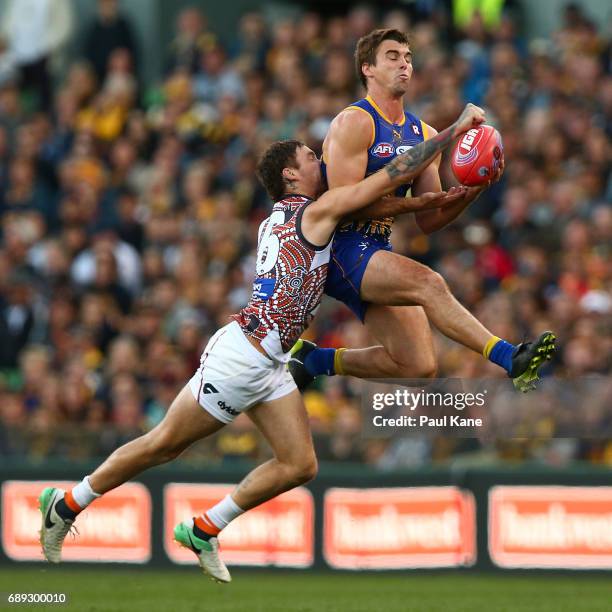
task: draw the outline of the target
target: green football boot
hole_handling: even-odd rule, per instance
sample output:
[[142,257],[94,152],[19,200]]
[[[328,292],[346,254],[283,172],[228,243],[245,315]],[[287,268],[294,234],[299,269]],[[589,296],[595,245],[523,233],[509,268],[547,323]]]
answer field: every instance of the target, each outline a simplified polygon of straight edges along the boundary
[[191,550],[198,557],[199,563],[202,569],[210,578],[219,583],[227,583],[231,582],[231,576],[227,568],[219,556],[219,547],[218,538],[213,536],[206,540],[199,538],[194,534],[193,527],[193,519],[179,523],[174,529],[174,539],[178,544]]
[[556,337],[553,332],[547,331],[542,333],[535,342],[522,343],[518,345],[512,356],[512,366],[509,376],[513,379],[513,383],[516,389],[524,393],[535,389],[535,384],[539,379],[539,370],[547,361],[551,359],[555,351],[555,343]]
[[65,492],[61,489],[52,487],[48,487],[44,489],[39,497],[39,506],[42,516],[42,524],[40,532],[40,541],[45,558],[50,562],[58,564],[61,560],[61,552],[63,543],[66,536],[70,531],[74,521],[62,518],[56,511],[56,505],[59,500],[63,499]]

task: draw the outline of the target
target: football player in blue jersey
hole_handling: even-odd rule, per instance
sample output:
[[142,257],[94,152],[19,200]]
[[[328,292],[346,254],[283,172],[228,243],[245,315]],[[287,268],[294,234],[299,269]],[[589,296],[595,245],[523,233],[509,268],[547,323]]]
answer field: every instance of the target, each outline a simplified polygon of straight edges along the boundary
[[[518,389],[528,392],[538,378],[538,370],[554,350],[554,334],[545,331],[533,342],[514,345],[493,335],[455,299],[441,276],[430,268],[404,256],[392,252],[390,241],[392,218],[409,188],[413,197],[442,190],[438,157],[410,184],[404,185],[393,194],[355,213],[339,227],[334,239],[325,292],[346,304],[364,324],[379,345],[357,350],[319,348],[304,340],[297,341],[289,368],[301,389],[317,375],[345,374],[363,378],[430,378],[436,376],[437,366],[430,323],[449,338],[477,352],[506,370]],[[374,30],[358,41],[355,56],[357,71],[368,95],[342,111],[333,121],[323,146],[323,170],[330,188],[353,184],[379,169],[403,152],[437,134],[436,130],[405,110],[403,102],[413,72],[411,51],[407,35],[397,30]],[[499,179],[504,165],[488,184],[450,192],[454,200],[438,208],[415,212],[416,221],[425,234],[439,230],[454,220],[491,182]]]

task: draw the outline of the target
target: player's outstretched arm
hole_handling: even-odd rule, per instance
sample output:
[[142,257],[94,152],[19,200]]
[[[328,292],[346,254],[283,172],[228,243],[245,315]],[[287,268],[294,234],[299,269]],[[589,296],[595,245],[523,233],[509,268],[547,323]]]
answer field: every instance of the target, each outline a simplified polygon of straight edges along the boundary
[[500,167],[493,178],[483,185],[465,188],[462,196],[454,201],[448,206],[434,210],[424,208],[416,212],[415,217],[418,225],[424,233],[429,234],[444,228],[455,220],[471,203],[475,201],[482,192],[500,179],[504,169],[503,158]]
[[466,186],[453,186],[447,191],[434,191],[422,193],[417,196],[396,197],[392,196],[383,197],[376,202],[358,210],[352,214],[348,215],[345,219],[355,220],[364,219],[383,219],[409,213],[413,213],[450,207],[465,197]]
[[309,206],[304,213],[301,227],[306,239],[315,244],[325,244],[342,218],[378,199],[389,190],[412,180],[442,151],[451,144],[454,138],[471,128],[484,122],[485,118],[484,110],[472,104],[468,104],[457,121],[445,130],[396,157],[381,170],[357,183],[358,184],[331,189]]
[[[331,189],[347,185],[354,185],[363,179],[366,171],[368,156],[367,152],[374,136],[374,127],[370,115],[358,108],[348,108],[341,112],[333,121],[323,146],[323,159],[329,162],[327,166],[327,182]],[[346,216],[347,220],[372,219],[382,219],[407,213],[434,209],[440,207],[448,207],[463,196],[463,188],[444,192],[438,182],[437,189],[422,190],[417,197],[409,197],[401,198],[389,196],[380,198],[366,206],[358,209]]]

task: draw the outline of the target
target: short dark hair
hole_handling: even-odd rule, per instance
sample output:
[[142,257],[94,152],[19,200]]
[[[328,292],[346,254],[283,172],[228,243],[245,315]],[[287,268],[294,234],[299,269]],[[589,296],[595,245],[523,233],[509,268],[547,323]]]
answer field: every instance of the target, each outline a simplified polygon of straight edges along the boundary
[[393,40],[402,44],[410,45],[408,35],[396,29],[377,29],[360,38],[355,49],[355,63],[357,74],[361,81],[363,86],[367,88],[367,80],[362,71],[363,64],[376,65],[376,54],[379,47],[384,40]]
[[257,176],[273,201],[275,202],[281,199],[285,194],[286,184],[282,174],[283,169],[287,167],[297,168],[297,164],[296,153],[299,147],[305,146],[304,143],[298,140],[286,140],[273,142],[266,150],[262,156],[257,166]]

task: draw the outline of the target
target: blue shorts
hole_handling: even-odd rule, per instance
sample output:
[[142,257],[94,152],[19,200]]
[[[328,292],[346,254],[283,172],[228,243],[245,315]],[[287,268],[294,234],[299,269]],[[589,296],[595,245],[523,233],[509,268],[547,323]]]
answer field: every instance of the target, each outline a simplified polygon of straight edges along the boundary
[[361,284],[368,262],[375,253],[381,250],[391,251],[392,247],[386,238],[365,235],[354,231],[337,231],[333,242],[325,289],[325,293],[345,304],[363,323],[368,303],[363,301],[360,294]]

